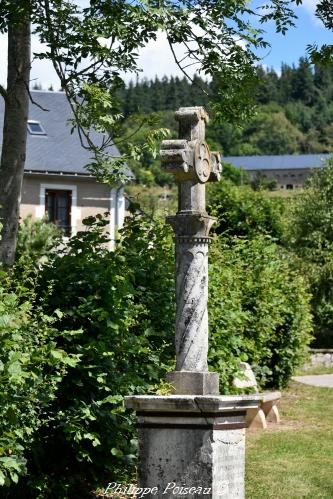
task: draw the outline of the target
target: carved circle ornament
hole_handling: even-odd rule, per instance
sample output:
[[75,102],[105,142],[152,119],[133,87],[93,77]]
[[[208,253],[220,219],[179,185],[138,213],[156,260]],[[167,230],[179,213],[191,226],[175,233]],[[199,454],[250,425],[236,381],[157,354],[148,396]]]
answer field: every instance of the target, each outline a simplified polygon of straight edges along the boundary
[[194,164],[195,172],[198,178],[199,182],[206,183],[209,179],[211,172],[211,157],[210,152],[208,146],[205,142],[198,142],[195,147]]

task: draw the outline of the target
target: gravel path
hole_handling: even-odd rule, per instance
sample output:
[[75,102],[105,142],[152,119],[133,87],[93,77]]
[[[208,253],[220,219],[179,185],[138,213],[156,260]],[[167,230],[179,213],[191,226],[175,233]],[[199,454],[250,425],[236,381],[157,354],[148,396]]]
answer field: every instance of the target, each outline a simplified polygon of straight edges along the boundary
[[333,388],[333,374],[327,374],[323,375],[316,375],[296,376],[292,378],[292,379],[299,382],[310,385],[315,386],[324,387],[328,387]]

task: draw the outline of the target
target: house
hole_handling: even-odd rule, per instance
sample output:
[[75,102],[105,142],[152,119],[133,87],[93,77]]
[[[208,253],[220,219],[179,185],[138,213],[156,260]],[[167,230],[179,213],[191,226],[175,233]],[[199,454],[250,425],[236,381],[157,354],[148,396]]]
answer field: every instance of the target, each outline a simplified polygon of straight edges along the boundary
[[231,164],[236,167],[244,169],[253,181],[257,176],[261,176],[268,180],[275,180],[278,188],[283,189],[295,189],[304,187],[305,182],[315,169],[325,167],[325,162],[330,156],[330,154],[321,154],[291,155],[250,156],[237,156],[224,157],[223,161]]
[[[30,102],[28,124],[27,151],[23,183],[20,213],[21,218],[31,215],[35,218],[39,219],[47,215],[49,220],[57,224],[64,232],[66,236],[73,235],[83,228],[82,221],[85,217],[110,212],[109,232],[111,237],[110,248],[114,245],[118,229],[123,225],[125,210],[125,203],[123,186],[119,184],[111,186],[97,182],[95,178],[85,167],[91,160],[92,154],[82,147],[77,131],[71,134],[71,128],[67,121],[71,118],[71,109],[64,93],[60,92],[32,91],[32,97],[45,111]],[[4,106],[3,99],[0,99],[0,119],[3,124]],[[112,156],[120,156],[119,150],[114,146],[108,149]]]

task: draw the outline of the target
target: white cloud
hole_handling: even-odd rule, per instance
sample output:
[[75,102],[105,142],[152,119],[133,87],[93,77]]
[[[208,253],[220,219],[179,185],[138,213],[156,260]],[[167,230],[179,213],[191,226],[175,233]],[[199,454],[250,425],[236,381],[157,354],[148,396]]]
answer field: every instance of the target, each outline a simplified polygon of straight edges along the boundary
[[314,14],[316,9],[317,3],[318,5],[318,0],[303,0],[302,3],[302,4],[306,10],[312,14]]
[[[139,74],[140,79],[145,77],[149,79],[154,79],[157,75],[160,79],[164,76],[183,76],[183,74],[175,62],[168,43],[165,33],[159,31],[156,41],[152,40],[146,46],[139,51],[138,64],[138,68],[142,70]],[[32,64],[31,75],[31,86],[36,82],[41,84],[45,90],[51,85],[55,90],[59,89],[60,83],[51,63],[45,60],[34,60]],[[0,35],[0,82],[5,85],[6,79],[7,47],[7,39],[6,35]],[[32,36],[32,51],[37,53],[45,50],[45,46],[41,44],[36,36]],[[181,45],[176,45],[175,51],[178,58],[182,58],[184,54]],[[199,69],[197,65],[185,68],[189,75],[193,75]],[[123,74],[124,80],[127,82],[135,78],[135,74]]]
[[[46,60],[40,60],[36,59],[32,61],[31,75],[30,73],[31,86],[36,82],[41,84],[44,89],[49,88],[51,84],[55,90],[59,90],[60,82],[58,78],[51,62]],[[41,44],[36,36],[32,36],[32,53],[36,53],[40,52],[45,51],[45,45]]]
[[[42,88],[47,89],[51,84],[55,90],[58,90],[60,86],[59,80],[54,70],[51,62],[40,60],[34,60],[32,64],[31,75],[30,73],[31,87],[35,82],[42,84]],[[6,84],[7,74],[7,35],[0,35],[0,83],[4,85]],[[32,36],[32,52],[40,52],[45,50],[45,46],[41,44],[36,36]]]
[[[156,75],[160,78],[164,76],[184,76],[183,72],[179,68],[174,59],[168,43],[166,34],[160,31],[158,32],[156,41],[152,40],[143,48],[139,51],[138,64],[138,68],[142,70],[139,77],[141,78],[145,77],[149,79],[154,79]],[[183,48],[179,43],[174,47],[177,58],[180,59],[185,56]],[[191,76],[200,69],[197,65],[186,68],[186,72]],[[124,77],[125,81],[129,81],[131,79],[131,75],[125,75]],[[186,61],[182,64],[186,65]]]
[[320,2],[317,0],[302,0],[302,5],[298,8],[303,8],[308,14],[312,20],[315,25],[323,27],[322,21],[315,15],[317,4]]

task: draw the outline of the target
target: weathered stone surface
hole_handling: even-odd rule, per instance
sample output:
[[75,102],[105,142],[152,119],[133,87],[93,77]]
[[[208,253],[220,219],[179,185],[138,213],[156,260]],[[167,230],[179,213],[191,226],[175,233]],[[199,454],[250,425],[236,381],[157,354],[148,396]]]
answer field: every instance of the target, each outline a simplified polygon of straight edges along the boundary
[[180,212],[175,216],[168,216],[167,221],[172,227],[174,231],[176,237],[179,242],[183,239],[188,239],[194,242],[197,239],[207,239],[207,243],[210,241],[209,232],[216,219],[205,214],[199,213],[190,213]]
[[[161,148],[161,158],[162,168],[174,175],[178,184],[179,194],[178,211],[176,215],[167,218],[167,222],[171,224],[175,233],[176,257],[176,315],[175,328],[176,372],[183,371],[197,373],[203,373],[208,371],[207,359],[208,349],[208,315],[207,311],[208,291],[208,257],[209,231],[215,220],[207,215],[205,201],[205,182],[219,179],[222,167],[218,153],[211,153],[205,141],[205,125],[208,121],[208,115],[202,107],[180,108],[175,115],[179,123],[179,139],[163,141]],[[189,381],[190,375],[182,376],[175,374],[173,381],[177,393],[201,393],[216,392],[216,380],[215,387],[207,385],[208,376],[193,376],[193,382]]]
[[213,431],[213,461],[212,498],[245,498],[244,486],[245,472],[245,429],[236,430]]
[[240,389],[251,388],[253,388],[256,392],[258,391],[257,382],[251,367],[248,363],[244,362],[240,362],[240,363],[239,367],[242,372],[240,377],[235,377],[233,381],[233,386]]
[[273,404],[266,416],[266,421],[272,423],[279,424],[280,422],[280,417],[277,405]]
[[[235,499],[244,498],[244,475],[246,410],[258,407],[257,395],[231,396],[176,396],[159,397],[149,396],[125,397],[126,406],[137,410],[140,448],[140,458],[138,474],[140,488],[151,488],[158,486],[157,497],[172,498],[176,497],[195,498],[201,497]],[[154,497],[148,494],[144,497]]]
[[234,386],[240,389],[252,388],[258,395],[260,399],[260,406],[259,410],[250,409],[247,414],[247,423],[250,428],[258,428],[267,429],[267,422],[280,423],[280,417],[277,405],[281,398],[281,392],[277,391],[271,392],[265,392],[259,393],[257,383],[253,372],[249,364],[241,361],[240,368],[243,371],[241,376],[234,378],[233,383]]
[[[211,429],[173,429],[144,428],[139,430],[140,452],[142,459],[139,466],[138,484],[142,488],[151,488],[158,486],[158,498],[193,498],[203,497],[215,499],[219,498],[238,499],[244,498],[244,483],[245,433],[244,429],[219,431]],[[149,493],[146,497],[151,498],[156,496]]]
[[184,412],[210,413],[213,412],[226,412],[235,410],[242,411],[240,410],[256,409],[259,405],[261,397],[257,394],[246,394],[242,395],[216,395],[208,396],[186,395],[173,395],[161,396],[155,395],[125,396],[125,404],[126,408],[133,409],[138,412]]
[[179,123],[179,137],[180,137],[188,141],[192,141],[198,139],[204,140],[205,136],[205,126],[209,121],[209,117],[207,113],[203,107],[199,106],[200,107],[183,107],[178,109],[175,114],[175,118]]
[[[136,410],[138,418],[139,442],[139,459],[138,474],[139,486],[147,491],[144,497],[175,498],[190,498],[197,497],[236,499],[244,497],[244,474],[246,414],[248,410],[257,410],[259,403],[258,395],[230,396],[218,396],[218,374],[208,372],[207,360],[208,346],[208,316],[207,311],[208,289],[208,257],[209,231],[215,219],[207,216],[205,202],[205,182],[219,180],[222,167],[218,153],[211,153],[205,141],[205,126],[209,117],[202,107],[180,108],[175,115],[179,123],[179,140],[163,141],[161,148],[162,167],[173,174],[179,186],[179,200],[177,214],[167,219],[174,229],[176,248],[176,328],[175,336],[176,356],[176,371],[167,376],[174,386],[176,395],[164,396],[138,396],[125,398],[126,407]],[[150,492],[157,487],[158,494]]]
[[219,395],[219,377],[218,373],[210,372],[177,371],[166,374],[167,381],[171,383],[175,388],[175,393],[187,395],[208,395],[210,394]]
[[251,409],[247,412],[247,423],[250,428],[260,428],[267,429],[267,422],[280,423],[280,418],[278,408],[278,404],[281,398],[281,392],[277,391],[272,392],[265,392],[256,394],[259,399],[260,403],[259,410],[255,410]]
[[267,424],[265,414],[263,410],[259,408],[254,410],[252,409],[247,412],[247,424],[249,428],[254,429],[265,429],[267,428]]
[[311,362],[305,366],[303,367],[306,369],[310,369],[314,367],[332,367],[333,365],[333,349],[314,349],[312,350],[311,351]]
[[176,335],[175,339],[176,355],[176,371],[197,371],[199,372],[208,370],[207,358],[208,352],[208,314],[207,310],[208,294],[208,243],[204,240],[200,241],[197,239],[193,241],[189,240],[178,241],[176,252],[176,295],[177,299],[176,320]]

